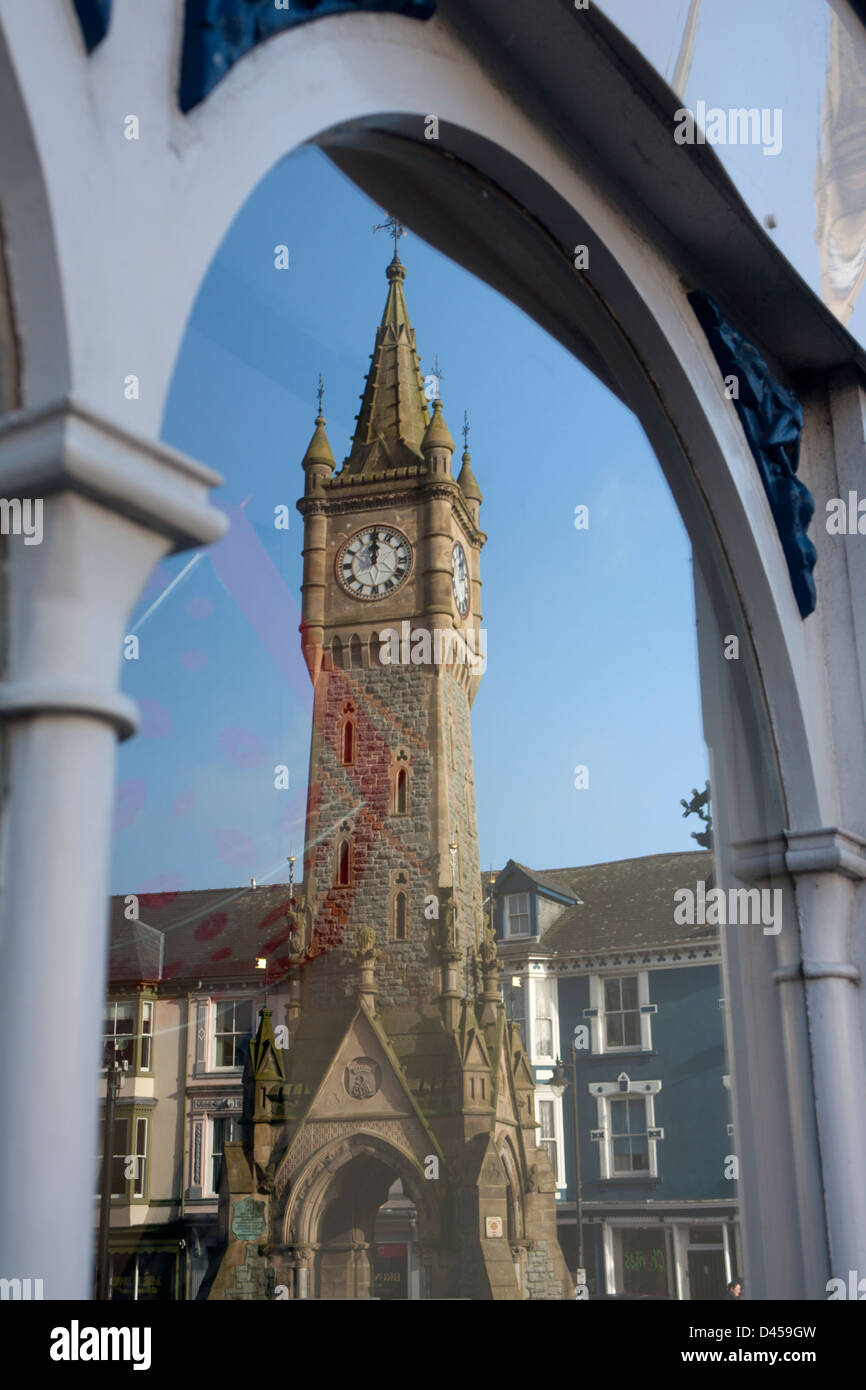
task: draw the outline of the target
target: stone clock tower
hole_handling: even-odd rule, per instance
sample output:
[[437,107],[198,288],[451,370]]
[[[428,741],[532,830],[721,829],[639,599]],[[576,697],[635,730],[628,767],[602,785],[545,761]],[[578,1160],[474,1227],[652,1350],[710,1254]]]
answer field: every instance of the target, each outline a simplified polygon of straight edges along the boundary
[[570,1282],[556,1241],[554,1179],[545,1150],[536,1144],[533,1078],[516,1029],[506,1021],[498,986],[498,959],[479,867],[470,714],[487,653],[482,635],[480,494],[467,451],[455,478],[454,445],[437,398],[429,408],[403,291],[406,273],[394,246],[387,295],[350,451],[337,470],[321,412],[304,458],[303,649],[315,691],[303,890],[287,904],[293,963],[250,1048],[244,1142],[228,1146],[221,1212],[226,1249],[209,1297],[314,1297],[447,1297],[511,1299],[570,1296]]
[[436,925],[449,927],[447,992],[458,1005],[472,981],[466,975],[481,944],[482,920],[470,716],[482,666],[480,553],[486,538],[478,525],[481,496],[466,453],[457,479],[452,472],[454,445],[437,398],[430,415],[403,292],[406,271],[396,256],[388,268],[388,293],[349,456],[337,472],[321,415],[304,461],[305,495],[299,505],[305,524],[302,644],[315,689],[305,881],[316,906],[312,945],[315,954],[329,953],[332,969],[320,972],[320,987],[342,994],[336,975],[358,973],[349,952],[352,925],[373,927],[381,956],[375,977],[379,1006],[434,1000],[443,989],[441,952],[435,947]]

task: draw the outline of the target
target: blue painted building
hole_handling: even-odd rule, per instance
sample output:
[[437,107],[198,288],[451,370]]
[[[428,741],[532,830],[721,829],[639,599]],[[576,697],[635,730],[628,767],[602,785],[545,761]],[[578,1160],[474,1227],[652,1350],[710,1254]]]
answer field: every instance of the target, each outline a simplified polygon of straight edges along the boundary
[[576,1078],[584,1264],[591,1294],[630,1293],[678,1299],[722,1298],[726,1282],[738,1272],[737,1164],[731,1119],[719,929],[674,921],[675,891],[712,883],[712,855],[697,851],[538,873],[510,860],[494,882],[494,911],[503,969],[503,993],[509,1016],[519,1024],[537,1083],[537,1118],[557,1181],[559,1240],[568,1265],[578,1269],[574,1108]]

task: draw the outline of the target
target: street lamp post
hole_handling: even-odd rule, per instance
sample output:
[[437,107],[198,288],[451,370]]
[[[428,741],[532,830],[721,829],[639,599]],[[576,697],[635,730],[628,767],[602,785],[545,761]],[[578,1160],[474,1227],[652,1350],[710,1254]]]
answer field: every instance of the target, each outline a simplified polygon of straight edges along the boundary
[[573,1092],[572,1103],[574,1152],[575,1198],[578,1244],[578,1257],[577,1282],[578,1286],[586,1283],[584,1259],[584,1248],[582,1214],[582,1188],[579,1137],[577,1060],[576,1056],[577,1050],[574,1036],[571,1044],[572,1058],[572,1080]]
[[[577,1230],[577,1260],[576,1283],[577,1288],[586,1287],[586,1275],[584,1263],[584,1252],[581,1167],[579,1140],[577,1059],[576,1036],[571,1040],[571,1068],[573,1139],[574,1157],[575,1207]],[[554,1073],[549,1083],[551,1091],[561,1096],[570,1084],[563,1067],[562,1060],[558,1057]]]
[[128,1061],[119,1062],[117,1058],[117,1041],[113,1045],[106,1043],[106,1103],[103,1133],[103,1156],[97,1266],[96,1300],[108,1300],[110,1293],[109,1258],[108,1247],[109,1243],[112,1177],[113,1141],[117,1096],[123,1084],[124,1074],[128,1067]]

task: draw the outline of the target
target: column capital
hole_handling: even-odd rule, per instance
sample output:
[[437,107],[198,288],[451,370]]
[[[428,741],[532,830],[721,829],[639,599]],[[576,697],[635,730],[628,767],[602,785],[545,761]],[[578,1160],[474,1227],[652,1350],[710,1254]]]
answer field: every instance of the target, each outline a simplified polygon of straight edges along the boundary
[[215,541],[226,531],[227,519],[207,501],[208,490],[222,482],[220,475],[177,450],[158,441],[135,434],[70,397],[12,412],[0,420],[0,497],[43,497],[68,490],[86,496],[115,512],[169,538],[172,550]]
[[733,845],[731,868],[736,877],[745,883],[789,874],[795,876],[804,874],[831,873],[854,879],[866,879],[866,841],[861,837],[838,826],[824,826],[806,830],[785,829],[782,835],[740,842]]

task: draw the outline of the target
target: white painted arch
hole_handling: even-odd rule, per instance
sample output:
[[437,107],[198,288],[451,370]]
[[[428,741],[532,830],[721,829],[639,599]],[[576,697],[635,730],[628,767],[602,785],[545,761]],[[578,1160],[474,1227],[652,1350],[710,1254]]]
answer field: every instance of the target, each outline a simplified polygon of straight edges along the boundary
[[[698,554],[722,547],[767,669],[778,673],[777,720],[791,824],[807,826],[834,819],[813,764],[827,740],[808,676],[815,654],[811,625],[800,623],[769,507],[733,410],[720,391],[718,369],[684,296],[679,272],[597,188],[589,174],[515,106],[444,25],[377,15],[341,16],[282,34],[245,57],[202,105],[182,117],[170,101],[182,8],[172,0],[153,0],[146,25],[133,5],[116,4],[108,37],[86,61],[71,6],[40,13],[16,0],[0,0],[0,58],[19,81],[6,83],[0,119],[10,133],[0,174],[13,195],[0,198],[19,340],[24,344],[21,395],[24,407],[69,395],[146,438],[158,432],[185,327],[206,271],[236,213],[276,161],[313,140],[363,174],[377,165],[390,188],[419,175],[424,154],[436,169],[437,195],[456,195],[466,176],[441,158],[440,147],[462,156],[504,198],[481,224],[491,243],[507,241],[535,260],[547,253],[543,286],[488,257],[488,277],[572,348],[581,351],[638,414],[662,463]],[[573,275],[559,250],[580,241],[591,246],[591,269]],[[441,122],[440,145],[424,144],[424,118],[435,110]],[[140,376],[141,398],[128,402],[122,387],[128,371]],[[124,117],[139,115],[141,140],[124,139]],[[508,203],[530,215],[506,230]],[[407,207],[401,211],[423,233],[436,237]],[[382,109],[383,76],[390,101]]]
[[[851,614],[824,605],[802,622],[762,485],[712,355],[686,301],[689,249],[640,223],[627,185],[620,200],[601,187],[591,158],[555,136],[495,79],[496,56],[470,47],[441,19],[422,25],[395,16],[347,15],[289,31],[245,57],[202,105],[183,118],[173,102],[182,6],[175,0],[149,0],[147,10],[116,0],[109,36],[87,59],[71,6],[36,7],[23,0],[0,0],[0,198],[5,258],[20,354],[20,401],[26,411],[71,396],[91,412],[145,440],[156,441],[184,329],[208,265],[246,197],[280,158],[312,140],[419,232],[523,306],[622,395],[644,424],[690,533],[697,563],[706,718],[717,761],[713,773],[723,872],[734,872],[733,845],[748,840],[758,877],[790,870],[784,836],[841,827],[866,836],[866,802],[838,778],[837,717],[827,677],[828,653],[844,644]],[[865,1132],[861,1016],[839,980],[834,1001],[861,1053],[843,1057],[841,1090],[816,1071],[818,1015],[805,1007],[805,988],[795,982],[781,1006],[772,971],[797,965],[806,953],[801,901],[786,939],[731,946],[732,995],[740,997],[735,1069],[741,1114],[755,1129],[751,1174],[743,1164],[752,1293],[815,1297],[834,1259],[843,1264],[866,1234],[866,1215],[852,1195],[854,1166]],[[828,414],[829,385],[817,381],[808,417],[802,476],[815,492],[832,485],[836,466]],[[839,898],[837,928],[821,959],[848,961],[851,894]],[[744,659],[735,673],[719,660],[719,635],[739,633]],[[590,248],[589,271],[575,271],[567,250],[580,242]],[[126,401],[122,381],[131,372],[141,379],[140,400]],[[425,116],[440,118],[440,142],[425,142]],[[823,1107],[828,1138],[819,1151],[814,1114]],[[833,1149],[838,1193],[827,1190],[828,1149]],[[140,140],[124,138],[124,119],[138,116]],[[814,851],[810,870],[823,875],[833,860]],[[862,851],[855,845],[849,879],[862,877]],[[866,752],[863,717],[853,725],[860,756]],[[862,712],[862,691],[849,674],[847,692]],[[817,534],[819,591],[827,538]],[[771,1231],[776,1252],[762,1250]]]

